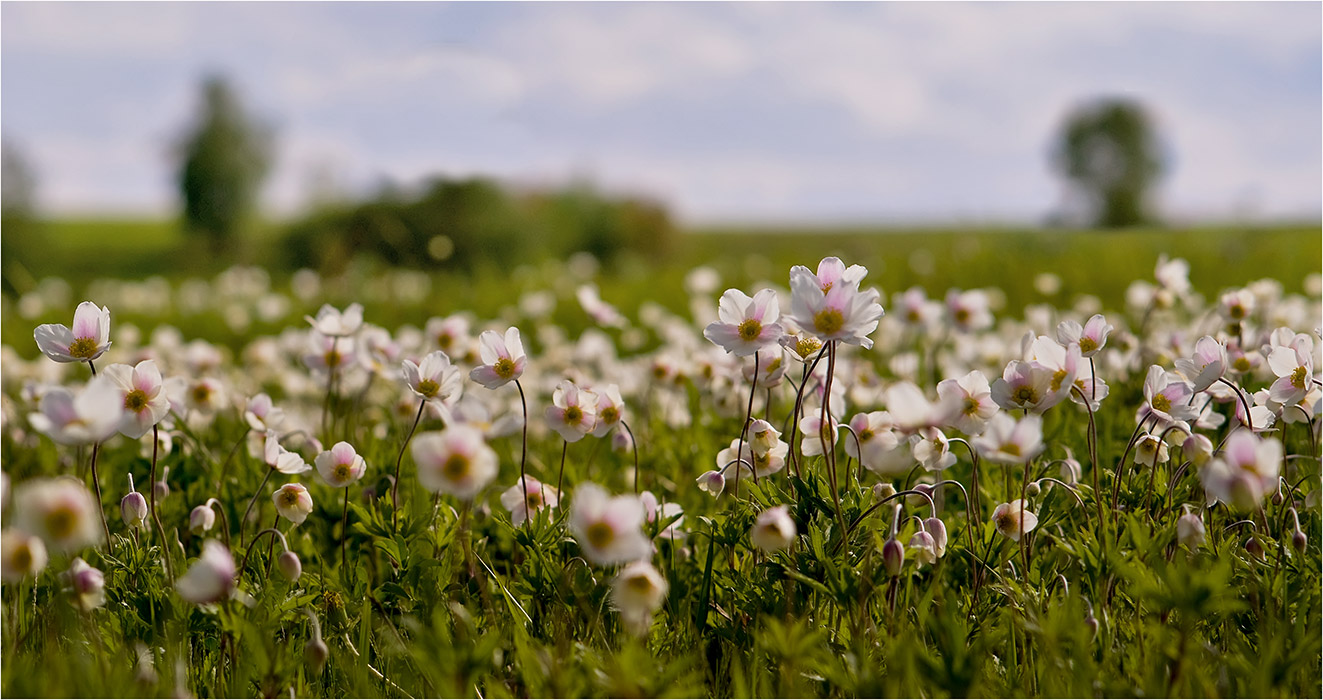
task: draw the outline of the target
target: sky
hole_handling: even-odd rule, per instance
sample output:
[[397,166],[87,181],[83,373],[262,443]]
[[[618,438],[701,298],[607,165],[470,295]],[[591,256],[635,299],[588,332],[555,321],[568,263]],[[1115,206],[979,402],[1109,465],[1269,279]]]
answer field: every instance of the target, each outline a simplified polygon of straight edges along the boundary
[[175,212],[173,152],[197,105],[201,77],[216,72],[231,78],[249,110],[275,128],[277,151],[262,201],[275,215],[293,215],[327,193],[362,196],[384,183],[413,184],[430,175],[491,175],[530,185],[588,180],[609,191],[658,197],[685,223],[762,222],[1041,223],[1065,201],[1065,188],[1049,167],[1049,148],[1065,115],[1081,101],[1106,95],[1136,98],[1151,111],[1170,165],[1156,198],[1160,212],[1173,221],[1319,219],[1323,197],[1323,6],[1318,3],[528,3],[4,3],[0,7],[0,131],[29,161],[38,179],[38,206],[53,214]]

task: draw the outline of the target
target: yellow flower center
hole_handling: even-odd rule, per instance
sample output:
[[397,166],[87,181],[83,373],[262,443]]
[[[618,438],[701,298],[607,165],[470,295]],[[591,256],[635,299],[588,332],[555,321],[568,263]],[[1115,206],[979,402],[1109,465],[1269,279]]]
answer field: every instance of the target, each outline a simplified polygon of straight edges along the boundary
[[651,580],[645,576],[634,576],[629,578],[625,581],[626,587],[632,592],[639,595],[645,595],[650,593],[653,589],[653,584]]
[[1166,412],[1171,409],[1171,402],[1169,398],[1163,394],[1156,394],[1153,398],[1151,404],[1156,411]]
[[873,438],[875,434],[871,429],[865,428],[859,432],[859,438],[860,442],[867,442]]
[[529,508],[532,509],[540,508],[543,504],[543,500],[541,494],[537,492],[527,493],[527,503]]
[[585,534],[588,541],[594,548],[602,549],[608,546],[615,538],[615,533],[612,527],[604,521],[598,521],[589,525],[586,529]]
[[619,410],[612,406],[608,406],[601,411],[599,415],[600,419],[603,423],[610,424],[618,421],[620,417]]
[[21,571],[27,571],[32,565],[33,559],[31,551],[29,547],[25,545],[17,548],[11,556],[11,562],[16,570]]
[[818,339],[811,337],[799,337],[796,342],[796,353],[801,357],[806,359],[821,348],[822,344]]
[[425,397],[429,399],[435,397],[440,388],[436,381],[429,379],[423,379],[418,384],[417,391]]
[[460,454],[452,454],[447,459],[442,466],[442,473],[449,481],[458,481],[464,478],[468,474],[469,468],[469,462],[467,458]]
[[282,503],[286,507],[292,507],[297,504],[299,499],[298,492],[294,489],[284,489],[281,496]]
[[953,314],[956,321],[960,323],[964,323],[968,321],[971,313],[966,309],[962,308],[958,308]]
[[1244,356],[1240,356],[1235,359],[1232,364],[1235,369],[1240,372],[1248,372],[1252,367],[1250,360]]
[[1306,383],[1307,369],[1303,366],[1298,366],[1292,373],[1290,377],[1290,383],[1298,389],[1305,389]]
[[1051,391],[1055,392],[1060,390],[1062,384],[1067,377],[1067,373],[1063,368],[1054,372],[1051,382]]
[[826,308],[816,313],[813,319],[815,328],[819,334],[831,336],[837,333],[844,327],[844,318],[842,312],[836,309]]
[[206,402],[210,399],[212,392],[211,388],[205,383],[195,384],[192,390],[192,397],[195,403],[201,404]]
[[145,392],[139,389],[135,389],[126,394],[124,401],[124,408],[135,413],[142,411],[147,406],[148,400]]
[[1079,346],[1082,353],[1092,352],[1098,348],[1098,344],[1094,339],[1087,337],[1081,337],[1079,341]]
[[89,359],[93,357],[97,349],[97,345],[95,339],[88,337],[76,339],[70,346],[69,353],[72,357],[80,359]]
[[342,359],[342,355],[334,348],[325,353],[324,358],[325,363],[328,368],[340,366]]
[[963,415],[972,416],[978,412],[980,405],[978,401],[971,397],[967,397],[964,401]]
[[344,482],[351,478],[352,472],[349,465],[341,463],[342,464],[336,464],[333,470],[333,476],[336,481]]
[[1018,444],[1011,442],[1007,442],[1000,446],[1000,451],[1005,454],[1017,457],[1021,456],[1022,452],[1020,447]]
[[78,514],[72,507],[62,505],[54,508],[45,515],[45,526],[52,539],[63,540],[73,535],[78,521]]
[[1246,315],[1246,310],[1244,306],[1238,303],[1236,303],[1229,307],[1229,314],[1232,319],[1243,319]]
[[583,411],[577,406],[571,406],[565,409],[564,418],[567,423],[572,425],[580,422],[583,418]]
[[747,342],[751,342],[757,339],[762,331],[762,325],[757,319],[746,319],[738,325],[737,332],[741,340]]
[[503,379],[510,379],[514,376],[515,368],[515,364],[509,357],[500,357],[493,366],[493,369],[498,376]]
[[445,350],[450,348],[454,339],[452,335],[448,332],[441,332],[436,338],[438,346],[442,349]]
[[1037,403],[1039,398],[1036,392],[1032,386],[1025,385],[1018,388],[1012,396],[1012,400],[1019,405],[1024,405]]

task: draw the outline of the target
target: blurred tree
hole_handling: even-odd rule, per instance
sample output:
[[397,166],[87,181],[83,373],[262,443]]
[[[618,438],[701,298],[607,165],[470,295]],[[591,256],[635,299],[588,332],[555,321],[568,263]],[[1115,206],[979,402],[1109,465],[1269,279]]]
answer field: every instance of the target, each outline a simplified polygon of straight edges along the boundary
[[271,145],[271,131],[246,115],[236,94],[223,77],[213,76],[204,80],[202,87],[202,103],[198,118],[182,139],[178,180],[186,229],[207,239],[214,254],[224,253],[253,213],[260,187],[269,169]]
[[1092,225],[1109,228],[1137,225],[1150,220],[1148,197],[1151,189],[1164,170],[1163,156],[1148,115],[1139,103],[1121,98],[1102,98],[1079,107],[1068,116],[1055,144],[1052,156],[1053,168],[1066,179],[1085,210],[1085,214]]
[[3,262],[3,288],[10,293],[20,293],[36,284],[25,265],[37,246],[38,224],[35,214],[36,179],[28,161],[12,142],[5,140],[0,143],[0,258]]

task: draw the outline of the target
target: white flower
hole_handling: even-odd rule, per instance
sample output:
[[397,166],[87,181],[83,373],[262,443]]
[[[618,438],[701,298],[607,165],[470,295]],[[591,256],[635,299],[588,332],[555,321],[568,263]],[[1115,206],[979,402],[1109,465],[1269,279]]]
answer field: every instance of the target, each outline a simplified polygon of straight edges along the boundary
[[362,456],[357,454],[353,446],[342,441],[335,444],[330,450],[321,452],[314,460],[316,468],[321,477],[333,488],[344,488],[360,480],[366,471],[366,463]]
[[14,523],[16,529],[40,537],[49,548],[58,551],[69,552],[99,544],[103,536],[97,512],[98,505],[92,495],[82,483],[70,477],[60,477],[55,479],[35,479],[22,483],[15,489],[14,500],[16,513]]
[[1113,330],[1113,326],[1107,323],[1103,314],[1095,314],[1082,327],[1077,322],[1069,320],[1063,321],[1058,325],[1057,340],[1064,346],[1075,344],[1079,346],[1082,357],[1088,358],[1092,357],[1105,346],[1108,334]]
[[465,424],[455,424],[444,430],[424,433],[416,437],[411,444],[411,453],[418,469],[418,477],[421,484],[430,491],[449,494],[466,501],[471,500],[497,476],[498,460],[496,453],[487,445],[478,429]]
[[1298,403],[1308,392],[1313,379],[1313,343],[1309,336],[1299,333],[1289,346],[1278,346],[1273,348],[1267,358],[1269,366],[1277,378],[1269,388],[1269,397],[1278,404],[1289,405]]
[[1237,430],[1228,437],[1221,453],[1211,459],[1199,473],[1205,489],[1210,496],[1238,510],[1248,511],[1258,507],[1266,495],[1277,489],[1283,450],[1281,442],[1274,438],[1262,439],[1248,430]]
[[652,553],[651,543],[641,530],[645,517],[643,506],[637,497],[630,495],[610,497],[605,490],[593,483],[586,483],[575,489],[570,520],[570,527],[586,558],[593,563],[604,566],[647,559]]
[[36,576],[45,568],[48,558],[45,546],[39,538],[15,529],[4,531],[0,538],[0,576],[4,581],[17,582],[28,576]]
[[545,409],[545,416],[548,424],[568,442],[575,442],[592,432],[596,424],[597,396],[592,392],[580,389],[570,380],[561,380],[553,394],[553,404]]
[[608,384],[603,391],[597,393],[596,416],[596,422],[592,432],[595,437],[603,437],[623,421],[625,405],[617,384]]
[[45,393],[38,404],[39,412],[29,414],[28,419],[33,428],[58,443],[68,445],[86,445],[104,441],[117,432],[124,414],[123,400],[111,378],[99,376],[86,384],[77,394],[63,387],[56,387]]
[[89,565],[80,557],[76,557],[71,563],[70,568],[61,574],[60,578],[69,586],[79,607],[85,611],[100,607],[106,602],[104,575],[101,571]]
[[913,456],[927,471],[941,471],[955,464],[956,456],[950,450],[948,440],[941,430],[934,428],[928,428],[921,431],[913,447]]
[[406,358],[402,364],[403,377],[410,390],[425,400],[451,404],[461,396],[463,385],[463,377],[458,368],[453,365],[446,353],[438,350],[428,354],[417,364]]
[[482,365],[469,372],[471,379],[489,389],[496,389],[511,381],[516,380],[524,373],[526,359],[518,328],[510,327],[503,336],[493,331],[484,331],[479,338]]
[[60,362],[81,362],[95,360],[105,353],[111,344],[109,338],[110,313],[106,307],[97,307],[93,302],[84,301],[76,308],[72,329],[61,324],[42,324],[34,330],[34,338],[40,350],[51,359]]
[[1042,440],[1042,417],[1036,414],[1029,414],[1017,421],[1006,413],[999,413],[990,420],[984,433],[970,441],[983,458],[993,462],[1005,464],[1026,464],[1045,449]]
[[307,488],[300,484],[293,483],[284,485],[273,491],[272,500],[280,516],[285,518],[296,524],[301,524],[313,510],[314,504]]
[[794,521],[789,515],[788,506],[780,505],[762,511],[757,517],[750,533],[751,542],[761,550],[770,552],[787,548],[792,545],[797,535],[797,528]]
[[865,468],[884,477],[896,476],[904,473],[913,467],[915,461],[913,457],[910,443],[906,437],[893,429],[889,413],[882,411],[856,414],[849,423],[855,434],[844,441],[847,454],[860,461]]
[[270,467],[283,474],[292,475],[304,473],[312,469],[299,454],[289,451],[279,444],[279,439],[274,430],[268,430],[265,439],[263,455],[265,463]]
[[896,427],[904,432],[912,433],[924,428],[944,425],[961,410],[961,405],[956,397],[949,393],[944,397],[939,394],[939,402],[931,403],[918,386],[908,381],[903,381],[890,386],[884,394],[883,401]]
[[1193,355],[1189,358],[1180,358],[1175,360],[1176,369],[1188,380],[1194,393],[1202,392],[1224,375],[1228,364],[1228,357],[1226,347],[1212,336],[1204,336],[1196,342]]
[[274,406],[270,397],[264,393],[259,393],[248,400],[244,414],[245,420],[251,429],[262,433],[278,429],[283,424],[284,418],[283,410]]
[[826,265],[829,269],[828,279],[824,280],[804,267],[796,266],[791,269],[791,311],[788,317],[796,326],[824,341],[836,341],[871,348],[873,343],[868,336],[875,331],[884,312],[879,302],[879,292],[874,289],[860,291],[859,284],[866,270],[859,266],[853,266],[837,275],[833,275],[839,261],[828,257],[819,266],[820,274]]
[[611,600],[613,607],[620,612],[622,620],[635,635],[641,636],[645,634],[651,623],[652,615],[662,606],[668,591],[668,584],[658,571],[648,562],[636,561],[625,566],[614,580],[611,590]]
[[343,337],[355,334],[363,324],[363,307],[357,303],[352,303],[342,312],[327,304],[323,305],[318,312],[317,317],[305,316],[305,318],[317,332],[330,337]]
[[1152,365],[1149,369],[1143,387],[1143,391],[1146,401],[1147,416],[1156,416],[1165,424],[1193,419],[1197,414],[1197,410],[1188,402],[1192,393],[1190,385],[1177,374],[1165,371],[1159,365]]
[[168,396],[164,389],[162,377],[153,360],[145,360],[132,367],[124,364],[112,364],[105,368],[104,373],[119,389],[122,399],[124,412],[118,431],[129,438],[138,439],[147,433],[169,413],[170,405]]
[[521,480],[517,480],[514,485],[502,492],[500,499],[503,507],[510,511],[512,524],[517,527],[521,525],[529,519],[530,512],[535,513],[545,508],[556,508],[559,503],[559,494],[555,488],[547,485],[530,476],[526,476],[526,489],[520,489]]
[[235,588],[236,567],[231,552],[216,540],[206,540],[203,545],[201,556],[193,564],[184,575],[175,582],[175,586],[180,596],[185,600],[199,605],[213,603],[228,599]]
[[954,404],[959,407],[948,420],[948,425],[968,435],[977,435],[983,431],[989,419],[998,412],[999,407],[992,398],[990,386],[986,377],[976,369],[957,379],[946,379],[938,383],[937,392],[942,402]]
[[748,356],[767,346],[778,343],[784,330],[779,323],[779,306],[775,291],[768,289],[760,290],[751,298],[738,289],[728,289],[721,297],[718,307],[718,320],[708,325],[704,331],[704,337],[716,345],[738,356]]
[[1035,529],[1038,523],[1038,518],[1034,513],[1027,510],[1024,501],[1020,499],[1016,499],[1008,503],[1002,503],[995,508],[992,516],[995,527],[998,532],[1014,541],[1018,542],[1022,535]]

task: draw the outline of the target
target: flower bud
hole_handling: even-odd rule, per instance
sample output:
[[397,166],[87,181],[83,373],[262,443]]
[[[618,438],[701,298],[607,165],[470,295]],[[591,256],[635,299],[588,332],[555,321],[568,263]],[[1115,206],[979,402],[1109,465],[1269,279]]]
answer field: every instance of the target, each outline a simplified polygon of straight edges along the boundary
[[873,488],[874,499],[881,500],[894,496],[897,492],[896,488],[891,483],[878,483]]
[[196,507],[191,511],[189,521],[189,529],[194,535],[198,535],[208,532],[214,526],[216,518],[215,510],[204,504]]
[[132,491],[121,500],[120,506],[123,523],[132,528],[142,528],[148,515],[148,504],[140,492]]
[[905,555],[904,548],[899,541],[893,537],[885,542],[882,551],[882,559],[887,572],[891,576],[898,576],[904,564]]
[[714,496],[719,496],[724,490],[725,482],[725,478],[719,471],[708,471],[699,476],[696,481],[700,489]]
[[167,480],[169,472],[169,466],[163,468],[162,478],[154,484],[154,493],[157,500],[163,500],[168,497],[170,490]]
[[634,442],[628,431],[620,430],[616,430],[612,432],[611,447],[616,453],[625,454],[632,452]]
[[[932,484],[924,483],[916,483],[910,489],[918,493],[905,496],[905,502],[911,507],[918,507],[927,506],[934,494],[935,488]],[[925,499],[924,495],[928,496]]]
[[329,650],[327,646],[320,636],[316,636],[308,642],[305,648],[305,660],[314,675],[320,675],[329,657]]
[[946,527],[941,519],[936,517],[931,517],[924,521],[924,528],[934,539],[936,557],[940,558],[944,555],[948,542],[948,535]]
[[[931,565],[937,560],[936,545],[933,536],[927,532],[921,530],[913,535],[908,544],[909,548],[914,551],[915,559],[919,565]],[[890,566],[888,562],[888,569],[890,573]],[[884,550],[884,562],[885,560],[885,548]]]
[[789,514],[787,506],[781,505],[764,510],[757,518],[750,534],[752,543],[761,550],[770,552],[788,548],[794,541],[797,535],[797,527]]
[[292,551],[286,550],[277,557],[277,564],[283,575],[292,582],[297,582],[301,575],[301,563],[299,557]]
[[755,455],[765,455],[778,445],[780,435],[771,424],[764,420],[758,419],[753,421],[750,430],[750,448]]
[[1185,456],[1195,467],[1202,467],[1209,459],[1212,455],[1213,451],[1213,445],[1210,439],[1205,436],[1197,434],[1192,434],[1182,443],[1182,449]]
[[1038,496],[1041,492],[1041,488],[1038,482],[1030,482],[1025,488],[1025,498],[1033,498]]
[[1291,539],[1292,548],[1298,553],[1303,554],[1307,546],[1307,537],[1302,530],[1297,529],[1293,533]]
[[1086,614],[1085,623],[1091,631],[1092,635],[1096,636],[1099,626],[1099,622],[1093,612],[1091,607]]
[[1264,547],[1258,538],[1251,536],[1245,543],[1245,549],[1248,554],[1257,559],[1263,559],[1265,555]]
[[1201,517],[1188,511],[1177,520],[1177,538],[1180,543],[1191,549],[1197,548],[1203,544],[1206,538],[1205,527]]

